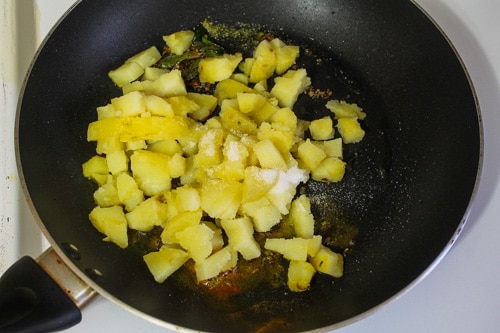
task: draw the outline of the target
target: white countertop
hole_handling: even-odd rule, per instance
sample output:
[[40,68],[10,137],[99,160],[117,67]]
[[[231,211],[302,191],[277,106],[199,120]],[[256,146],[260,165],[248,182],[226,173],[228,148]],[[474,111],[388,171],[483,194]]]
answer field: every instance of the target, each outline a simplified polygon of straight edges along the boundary
[[[441,333],[500,332],[500,231],[500,188],[498,184],[500,172],[500,113],[500,14],[500,0],[417,0],[445,32],[460,54],[471,76],[479,98],[485,132],[485,154],[482,178],[469,220],[459,239],[441,262],[422,282],[398,299],[383,307],[367,318],[335,331],[339,333],[358,333],[373,332],[396,333],[416,333],[437,332]],[[33,0],[29,1],[3,0],[1,4],[2,23],[0,68],[2,85],[0,123],[0,273],[21,256],[27,254],[36,257],[47,245],[30,214],[20,190],[15,162],[13,133],[17,99],[23,77],[36,48],[52,26],[75,0]],[[170,332],[133,315],[125,310],[101,297],[92,302],[83,312],[83,322],[66,332],[79,333],[112,331],[129,332]]]

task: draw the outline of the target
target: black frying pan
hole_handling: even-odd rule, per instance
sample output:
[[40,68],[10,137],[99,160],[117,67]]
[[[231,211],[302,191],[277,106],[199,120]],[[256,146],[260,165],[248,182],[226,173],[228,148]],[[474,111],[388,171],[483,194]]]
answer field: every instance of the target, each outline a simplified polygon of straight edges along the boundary
[[[127,1],[81,1],[60,23],[41,48],[27,78],[20,101],[17,120],[17,152],[28,199],[55,250],[92,288],[111,299],[171,325],[206,331],[302,331],[322,328],[327,331],[352,322],[411,286],[442,258],[456,238],[465,221],[481,165],[482,141],[479,111],[469,79],[453,48],[432,21],[410,1],[397,0],[271,1],[171,1],[167,0]],[[325,60],[321,66],[311,68],[309,73],[316,85],[333,87],[334,96],[360,104],[369,116],[363,125],[368,135],[361,143],[347,148],[348,172],[343,182],[335,185],[310,184],[305,188],[313,199],[315,212],[327,216],[334,208],[336,216],[344,216],[359,229],[356,245],[347,254],[344,277],[338,280],[317,276],[310,291],[298,294],[279,289],[270,293],[245,295],[237,307],[224,307],[176,283],[155,284],[143,262],[140,253],[132,248],[124,250],[102,240],[102,236],[90,224],[87,216],[94,204],[92,198],[95,185],[81,176],[81,164],[95,153],[95,145],[86,141],[87,124],[95,119],[95,109],[120,93],[107,76],[107,72],[135,53],[153,45],[162,46],[161,36],[182,29],[191,29],[205,18],[225,24],[256,23],[285,40],[311,49]],[[302,99],[296,108],[299,114],[317,107]]]

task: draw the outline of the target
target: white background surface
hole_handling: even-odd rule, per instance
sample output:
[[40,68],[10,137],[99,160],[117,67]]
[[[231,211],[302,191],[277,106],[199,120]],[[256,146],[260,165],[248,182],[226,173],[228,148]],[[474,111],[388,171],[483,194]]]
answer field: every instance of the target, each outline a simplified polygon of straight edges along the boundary
[[[434,270],[420,283],[400,298],[383,307],[367,318],[335,331],[339,333],[361,333],[370,332],[399,333],[416,333],[437,332],[441,333],[500,332],[500,188],[498,184],[500,169],[500,85],[500,0],[417,0],[419,4],[428,12],[449,37],[461,56],[471,76],[477,92],[482,112],[485,132],[485,156],[481,184],[468,222],[461,236],[448,254]],[[70,0],[1,0],[1,57],[0,62],[2,89],[0,99],[0,273],[22,255],[28,254],[36,257],[46,245],[20,193],[13,146],[14,119],[18,95],[24,73],[37,46],[52,26],[74,1]],[[72,333],[118,331],[123,333],[136,332],[170,332],[131,314],[103,298],[98,298],[84,310],[82,323],[67,331]]]

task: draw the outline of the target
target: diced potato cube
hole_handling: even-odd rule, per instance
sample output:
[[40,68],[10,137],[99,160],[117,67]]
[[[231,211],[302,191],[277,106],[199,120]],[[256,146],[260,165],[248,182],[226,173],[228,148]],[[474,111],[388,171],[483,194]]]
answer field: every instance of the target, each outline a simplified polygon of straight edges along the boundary
[[215,109],[217,105],[217,98],[212,95],[189,92],[187,95],[188,98],[193,101],[198,105],[197,109],[190,112],[189,115],[194,119],[198,121],[204,121],[212,114]]
[[116,69],[109,71],[108,75],[113,81],[117,85],[121,87],[139,78],[144,72],[144,68],[150,66],[158,61],[162,57],[158,51],[154,46],[150,48],[145,50],[128,59],[125,63]]
[[244,176],[244,180],[242,190],[242,202],[249,202],[257,200],[265,196],[268,191],[275,185],[278,179],[279,175],[278,171],[273,169],[264,169],[254,166],[250,166],[245,169]]
[[241,218],[229,219],[222,219],[220,222],[228,238],[229,245],[231,245],[233,249],[239,252],[245,260],[251,260],[260,256],[261,252],[259,245],[253,236],[254,230],[251,220],[247,217],[239,217]]
[[301,238],[293,238],[289,239],[279,238],[270,238],[266,239],[265,245],[265,249],[280,253],[288,260],[306,261],[309,256],[314,257],[317,253],[321,245],[321,236],[316,235],[311,238],[307,239]]
[[[177,139],[186,135],[189,133],[188,127],[184,119],[177,117],[137,117],[109,118],[96,121],[89,124],[87,135],[87,141],[111,140],[118,145],[115,149],[119,148],[120,141],[125,142],[141,140],[146,140],[157,141],[167,139]],[[109,147],[106,151],[112,151]]]
[[126,143],[126,149],[127,151],[131,151],[138,150],[147,149],[147,144],[145,140],[138,140],[134,141],[130,141]]
[[194,101],[187,97],[187,95],[185,96],[177,96],[169,97],[167,100],[171,105],[175,114],[182,117],[186,117],[187,114],[197,111],[199,109],[199,105]]
[[262,80],[254,84],[253,89],[261,95],[265,97],[265,98],[269,98],[270,97],[270,93],[268,91],[268,84],[267,80]]
[[237,252],[232,249],[231,246],[227,246],[222,249],[212,254],[212,255],[205,259],[195,263],[195,269],[197,281],[201,281],[209,279],[214,277],[225,271],[228,271],[236,266],[238,257]]
[[127,94],[111,99],[111,103],[117,114],[121,117],[131,117],[138,116],[146,111],[146,106],[143,94],[137,91],[134,91]]
[[167,205],[159,201],[157,197],[152,197],[147,199],[134,208],[132,211],[126,214],[127,219],[129,228],[137,230],[146,232],[151,230],[155,226],[162,226],[167,219],[169,214]]
[[120,202],[124,204],[127,211],[131,211],[139,204],[144,200],[143,192],[139,188],[137,183],[128,173],[122,173],[117,176],[116,181],[116,187],[118,194]]
[[304,163],[308,170],[314,170],[326,157],[325,152],[320,148],[315,145],[308,139],[300,144],[299,145],[297,151],[297,157]]
[[342,138],[338,138],[336,139],[325,141],[323,143],[323,149],[328,157],[336,157],[340,159],[342,159],[343,155]]
[[224,158],[223,163],[217,166],[214,171],[214,176],[222,179],[223,178],[238,180],[242,180],[244,177],[245,169],[247,165],[247,158],[249,154],[247,148],[241,141],[237,140],[229,140],[227,139],[224,144],[223,152]]
[[239,65],[238,67],[241,72],[248,77],[249,76],[254,63],[255,63],[255,58],[245,58]]
[[180,245],[186,250],[187,250],[191,258],[196,262],[201,261],[206,258],[211,254],[213,250],[212,245],[212,239],[214,235],[214,231],[204,224],[196,224],[198,225],[189,226],[181,231],[177,232],[175,236],[179,242]]
[[293,133],[297,127],[297,117],[293,111],[290,108],[286,107],[285,108],[281,108],[276,111],[272,116],[270,119],[274,127],[278,127],[277,125],[278,123],[280,128],[283,127]]
[[295,232],[296,236],[302,238],[312,238],[314,234],[314,217],[311,212],[311,206],[309,198],[305,195],[301,195],[296,199],[292,202],[290,211],[289,216],[289,222],[293,225]]
[[165,203],[168,211],[168,216],[167,221],[170,221],[180,213],[177,208],[176,204],[175,195],[175,191],[166,191],[154,197],[157,197],[158,201]]
[[127,94],[131,92],[136,91],[142,92],[144,91],[144,87],[142,83],[144,81],[132,81],[134,82],[127,83],[122,86],[122,91],[123,95]]
[[182,30],[163,37],[164,40],[173,53],[177,55],[181,55],[190,48],[194,35],[194,31],[190,30]]
[[144,69],[151,66],[157,62],[161,58],[161,54],[155,46],[153,46],[141,52],[140,52],[126,60],[126,63],[137,63],[140,67]]
[[97,107],[96,109],[98,116],[98,120],[108,118],[116,117],[117,115],[116,111],[111,103],[107,104],[108,105]]
[[289,213],[289,208],[292,200],[296,193],[296,189],[299,183],[307,181],[309,177],[307,171],[294,166],[289,168],[286,172],[280,171],[278,180],[276,184],[270,189],[266,195],[266,198],[279,210],[281,214],[286,215]]
[[150,112],[151,114],[157,116],[172,117],[175,115],[171,104],[167,102],[167,100],[158,96],[152,95],[146,95],[144,98],[146,110]]
[[260,141],[253,146],[253,150],[257,157],[260,164],[262,168],[286,170],[288,165],[278,149],[270,139],[265,139]]
[[287,285],[291,291],[296,292],[302,292],[308,290],[310,287],[310,283],[316,272],[315,268],[310,263],[303,261],[290,261],[287,275],[288,279],[287,281]]
[[212,247],[214,252],[218,251],[224,247],[225,243],[224,238],[222,233],[222,229],[218,227],[215,223],[207,221],[202,221],[203,225],[204,224],[211,229],[214,233],[212,240]]
[[307,75],[306,69],[300,69],[296,70],[289,70],[286,74],[281,77],[275,77],[275,84],[271,90],[271,96],[276,97],[281,107],[288,107],[292,109],[299,95],[304,92],[307,87],[311,84],[311,80]]
[[359,142],[364,138],[365,132],[361,127],[360,123],[358,122],[357,118],[342,118],[338,120],[337,127],[342,137],[344,143],[348,144],[351,143],[355,143]]
[[223,159],[222,149],[224,138],[224,131],[221,129],[213,129],[205,132],[200,138],[198,144],[198,153],[194,157],[194,166],[198,168],[206,168],[211,166],[220,164]]
[[214,92],[214,96],[218,99],[218,104],[222,103],[223,100],[228,99],[237,99],[237,92],[250,93],[255,93],[255,91],[246,85],[232,79],[226,79],[219,82],[216,87]]
[[171,275],[189,260],[189,256],[187,252],[181,249],[172,248],[166,247],[162,247],[159,251],[155,252],[151,252],[143,256],[143,260],[144,260],[149,270],[152,274],[156,282],[162,283]]
[[238,110],[239,110],[239,107],[237,98],[233,98],[235,99],[225,99],[221,101],[220,106],[220,111],[223,112],[227,109],[232,108]]
[[217,82],[222,81],[229,78],[233,73],[242,59],[242,54],[240,53],[233,54],[235,55],[225,54],[221,56],[204,58],[200,60],[199,65],[199,78],[200,82],[204,82],[213,83]]
[[179,212],[192,211],[197,211],[200,209],[201,205],[199,193],[195,188],[185,185],[175,189],[173,192],[175,193],[175,204]]
[[128,63],[125,63],[119,67],[113,70],[109,71],[108,75],[117,86],[122,87],[127,84],[137,79],[144,73],[144,69],[139,64],[132,62]]
[[127,155],[126,155],[125,151],[121,150],[117,150],[112,152],[111,152],[106,155],[106,161],[108,168],[109,172],[114,175],[116,175],[122,172],[124,172],[128,170],[128,164],[129,160]]
[[274,49],[268,40],[264,39],[257,46],[254,51],[253,56],[254,61],[249,74],[249,82],[253,82],[253,83],[268,79],[273,75],[276,67],[276,58]]
[[346,118],[357,118],[362,120],[365,119],[366,115],[358,105],[353,103],[348,103],[344,101],[335,100],[331,100],[327,102],[326,107],[335,114],[335,119]]
[[82,164],[82,169],[84,177],[91,179],[97,180],[95,175],[106,175],[106,179],[109,172],[105,157],[95,155],[86,162]]
[[333,120],[329,117],[325,117],[323,118],[311,121],[309,128],[311,135],[314,140],[328,140],[333,138],[335,131],[334,133]]
[[168,160],[167,164],[168,168],[168,172],[171,178],[178,178],[182,176],[185,172],[186,168],[186,159],[180,153],[176,153],[169,159]]
[[200,194],[201,200],[201,207],[209,216],[213,218],[230,219],[235,217],[238,211],[241,202],[242,188],[242,184],[238,181],[227,179],[209,179],[201,184]]
[[299,47],[294,45],[287,45],[277,38],[274,38],[270,43],[273,47],[275,51],[276,59],[276,73],[279,74],[285,73],[293,64],[295,64],[296,60],[299,55],[300,51]]
[[289,128],[275,124],[272,125],[267,122],[261,124],[258,130],[257,136],[259,140],[263,140],[268,139],[272,141],[275,146],[279,151],[283,157],[289,155],[291,149],[295,143],[296,137],[295,139],[294,134]]
[[343,271],[344,259],[342,255],[334,252],[325,246],[321,246],[316,255],[310,258],[310,262],[315,268],[319,272],[331,275],[332,276],[338,278],[343,276]]
[[233,73],[230,77],[230,79],[237,81],[246,85],[248,85],[248,76],[246,74],[242,73]]
[[322,181],[337,182],[342,180],[345,172],[346,163],[339,159],[335,157],[327,157],[314,169],[311,172],[311,178],[317,181]]
[[[125,149],[125,145],[120,139],[118,136],[111,136],[107,137],[102,137],[98,139],[97,139],[93,141],[97,141],[96,150],[97,154],[107,154],[114,151],[118,150],[122,150]],[[100,127],[100,123],[99,125],[96,127]]]
[[144,69],[144,73],[142,77],[141,76],[141,80],[146,81],[152,81],[156,80],[163,74],[167,73],[169,71],[166,69],[155,67],[147,67]]
[[181,212],[176,215],[167,221],[161,235],[162,242],[165,244],[178,244],[179,240],[177,237],[177,233],[182,231],[187,228],[193,226],[200,224],[203,212],[200,210],[196,211],[191,211]]
[[119,204],[120,202],[116,188],[112,183],[106,183],[101,186],[95,191],[93,196],[95,201],[101,207],[109,207],[114,206]]
[[173,139],[164,139],[166,140],[162,140],[151,143],[148,146],[148,150],[153,151],[158,153],[162,153],[171,156],[177,154],[182,154],[183,152],[182,148],[178,141]]
[[240,207],[240,210],[242,214],[251,218],[254,228],[258,232],[266,232],[270,231],[273,227],[280,223],[282,216],[279,210],[265,197],[262,197],[254,201],[242,203]]
[[180,70],[175,69],[163,74],[157,79],[153,81],[142,81],[142,87],[145,94],[151,95],[155,95],[161,97],[183,96],[187,94],[185,83],[182,77]]
[[254,111],[260,110],[267,101],[265,97],[260,94],[254,93],[237,93],[237,100],[238,106],[240,111],[246,114]]
[[257,127],[256,123],[250,118],[245,114],[234,108],[230,107],[220,112],[220,117],[222,124],[226,130],[236,135],[251,134],[256,131]]
[[130,167],[134,178],[142,191],[149,196],[153,196],[165,191],[170,190],[171,186],[171,176],[169,172],[169,157],[166,155],[145,150],[138,150],[133,153],[130,158]]
[[258,124],[260,124],[271,119],[271,118],[274,114],[279,108],[279,107],[275,105],[268,101],[266,101],[262,107],[260,109],[253,112],[251,114],[252,119]]
[[107,236],[110,241],[122,248],[126,248],[128,246],[127,223],[125,215],[121,206],[115,206],[111,207],[95,207],[88,216],[93,226],[100,232]]

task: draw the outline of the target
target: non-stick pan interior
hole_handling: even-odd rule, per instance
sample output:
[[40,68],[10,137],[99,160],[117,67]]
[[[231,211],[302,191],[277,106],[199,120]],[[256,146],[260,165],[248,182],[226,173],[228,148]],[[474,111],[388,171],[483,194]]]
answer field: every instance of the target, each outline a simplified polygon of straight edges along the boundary
[[[427,17],[411,2],[395,0],[359,1],[169,1],[111,1],[83,1],[71,11],[53,32],[41,49],[27,79],[18,114],[18,154],[30,199],[55,246],[66,250],[69,243],[77,247],[79,255],[69,259],[85,275],[94,280],[97,289],[149,315],[174,325],[207,331],[284,331],[299,331],[341,324],[383,303],[404,289],[423,273],[448,247],[463,222],[476,182],[480,163],[481,141],[479,116],[472,88],[459,60],[446,39]],[[368,115],[364,125],[367,135],[363,142],[348,148],[349,169],[344,182],[334,185],[309,184],[306,189],[313,198],[314,206],[319,213],[327,207],[336,207],[360,229],[358,239],[346,258],[345,277],[335,280],[318,276],[309,292],[297,294],[283,291],[246,296],[239,307],[225,314],[220,305],[175,283],[155,284],[137,251],[124,250],[105,242],[88,221],[88,214],[94,205],[92,195],[96,186],[81,176],[81,164],[95,153],[95,145],[86,141],[87,124],[96,118],[95,108],[105,104],[120,92],[107,78],[107,72],[135,53],[153,45],[162,46],[162,35],[183,29],[191,29],[206,18],[216,22],[232,25],[243,23],[258,24],[286,40],[310,49],[323,58],[324,64],[309,71],[314,81],[333,86],[334,96],[360,104]],[[316,107],[300,103],[297,112],[308,112]]]

